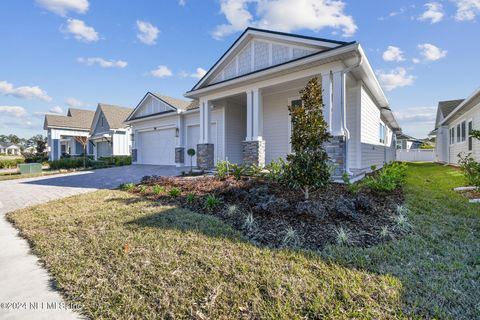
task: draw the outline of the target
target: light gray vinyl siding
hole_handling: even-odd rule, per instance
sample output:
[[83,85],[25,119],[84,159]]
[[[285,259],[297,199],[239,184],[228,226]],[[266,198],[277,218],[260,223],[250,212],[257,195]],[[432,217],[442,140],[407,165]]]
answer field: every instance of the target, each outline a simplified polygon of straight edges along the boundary
[[230,162],[239,164],[243,162],[243,142],[246,137],[246,106],[229,103],[225,111],[225,126],[226,130],[225,135],[225,155]]
[[290,136],[289,135],[289,114],[288,109],[289,99],[295,98],[299,98],[299,89],[294,89],[287,91],[263,96],[263,108],[264,112],[263,129],[263,133],[265,140],[265,151],[266,163],[281,157],[285,158],[289,151]]
[[361,169],[367,169],[373,165],[379,167],[383,165],[384,163],[395,159],[392,131],[387,129],[386,136],[388,146],[386,146],[379,141],[379,126],[382,121],[381,117],[380,110],[371,97],[367,90],[362,85],[361,90]]
[[[448,150],[449,162],[453,164],[458,164],[458,153],[471,153],[475,160],[480,162],[480,141],[474,138],[472,140],[472,149],[470,152],[468,149],[468,123],[471,119],[473,126],[473,130],[480,130],[480,101],[472,101],[477,104],[468,111],[461,115],[462,116],[458,116],[448,124],[448,129],[455,128],[455,144],[449,144]],[[465,141],[457,142],[457,133],[456,128],[457,124],[461,123],[462,121],[466,121],[466,128],[467,132]],[[446,141],[450,142],[448,137]],[[477,99],[480,100],[480,97]]]

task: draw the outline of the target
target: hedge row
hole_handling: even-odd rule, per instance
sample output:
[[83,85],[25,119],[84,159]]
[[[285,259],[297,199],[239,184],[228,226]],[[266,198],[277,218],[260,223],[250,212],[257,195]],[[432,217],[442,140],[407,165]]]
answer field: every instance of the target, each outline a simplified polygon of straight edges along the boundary
[[0,169],[2,169],[17,168],[18,163],[19,164],[24,163],[24,159],[22,158],[17,158],[15,159],[0,159]]

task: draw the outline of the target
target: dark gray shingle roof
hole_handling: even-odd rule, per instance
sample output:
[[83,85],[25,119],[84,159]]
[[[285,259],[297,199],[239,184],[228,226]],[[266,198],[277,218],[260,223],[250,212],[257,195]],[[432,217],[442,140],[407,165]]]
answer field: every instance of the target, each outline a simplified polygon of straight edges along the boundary
[[458,99],[456,100],[441,101],[438,103],[438,107],[442,113],[443,117],[444,118],[445,118],[459,105],[465,100],[463,99]]

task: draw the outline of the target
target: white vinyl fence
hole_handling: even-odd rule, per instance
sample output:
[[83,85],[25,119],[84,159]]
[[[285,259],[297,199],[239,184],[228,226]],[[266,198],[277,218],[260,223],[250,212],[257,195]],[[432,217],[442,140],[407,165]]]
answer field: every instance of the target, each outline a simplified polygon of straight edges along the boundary
[[433,149],[411,149],[407,150],[403,149],[398,149],[396,152],[396,160],[401,161],[407,161],[414,162],[418,161],[433,162],[435,159],[435,150]]

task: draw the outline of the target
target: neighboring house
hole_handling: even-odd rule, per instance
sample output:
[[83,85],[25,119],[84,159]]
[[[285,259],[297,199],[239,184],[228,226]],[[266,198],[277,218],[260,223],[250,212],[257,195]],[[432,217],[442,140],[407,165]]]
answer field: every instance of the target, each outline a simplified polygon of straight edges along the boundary
[[124,122],[131,113],[133,109],[124,107],[99,103],[95,112],[90,132],[91,135],[90,140],[93,145],[93,153],[96,159],[100,157],[105,157],[115,155],[131,155],[131,129]]
[[[79,155],[83,154],[83,146],[75,140],[75,137],[89,137],[93,118],[95,113],[94,111],[72,108],[71,107],[68,111],[66,116],[45,114],[44,130],[47,130],[47,140],[49,160],[55,160],[60,159],[62,155]],[[87,148],[87,154],[92,154],[93,148],[90,143]]]
[[394,133],[400,129],[361,46],[355,42],[343,42],[257,29],[248,27],[207,73],[185,96],[193,101],[175,100],[148,92],[126,121],[132,126],[134,138],[134,163],[181,165],[190,164],[186,151],[190,148],[196,149],[195,164],[202,168],[212,168],[219,159],[227,159],[231,162],[262,165],[280,157],[285,157],[291,150],[290,142],[291,126],[288,105],[301,104],[299,92],[311,78],[318,77],[323,89],[324,115],[333,138],[326,148],[331,158],[338,165],[334,176],[339,178],[344,171],[352,175],[361,175],[373,165],[380,167],[385,163],[395,159],[396,142]]
[[6,152],[6,146],[0,144],[0,154],[5,154]]
[[462,153],[466,154],[470,152],[476,161],[480,161],[480,141],[474,138],[470,134],[471,130],[480,130],[480,87],[470,96],[463,100],[440,101],[438,105],[435,129],[431,134],[436,134],[435,154],[437,162],[454,164],[458,164],[458,154]]
[[21,154],[21,150],[20,146],[13,144],[9,144],[5,149],[7,155],[19,155]]
[[397,149],[402,150],[418,149],[420,148],[422,144],[422,140],[414,138],[408,135],[401,133],[400,133],[396,135],[397,145]]

